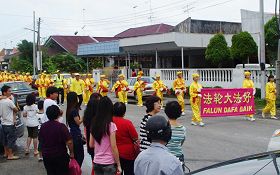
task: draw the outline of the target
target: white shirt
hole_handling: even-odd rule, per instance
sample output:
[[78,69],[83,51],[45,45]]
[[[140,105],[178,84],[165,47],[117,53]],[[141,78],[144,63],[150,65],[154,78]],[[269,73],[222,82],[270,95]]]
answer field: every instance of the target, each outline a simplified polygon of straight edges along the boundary
[[40,130],[42,122],[44,115],[44,113],[39,113],[39,111],[36,115],[37,118],[39,122],[38,130],[39,128]]
[[[48,121],[49,121],[49,120],[46,114],[47,108],[53,105],[54,105],[58,106],[56,101],[55,101],[51,99],[48,99],[48,98],[44,100],[44,104],[43,107],[44,111],[44,115],[42,119],[42,123],[44,123]],[[59,119],[59,123],[60,121],[62,124],[63,119],[61,116]]]
[[26,111],[27,115],[26,122],[26,126],[31,127],[35,127],[39,125],[39,123],[38,119],[36,115],[38,111],[38,108],[36,104],[34,104],[30,106],[25,105],[27,106],[24,106],[23,110],[24,114]]
[[14,125],[13,116],[14,112],[13,111],[14,107],[15,109],[16,107],[13,101],[7,98],[8,99],[4,99],[0,100],[0,112],[1,124],[4,125]]

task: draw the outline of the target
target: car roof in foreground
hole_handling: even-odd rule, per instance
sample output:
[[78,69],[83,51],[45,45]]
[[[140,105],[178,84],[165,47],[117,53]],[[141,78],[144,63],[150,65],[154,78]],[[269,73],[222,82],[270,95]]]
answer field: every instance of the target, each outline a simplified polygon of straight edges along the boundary
[[[252,155],[239,158],[227,161],[213,165],[197,170],[187,174],[188,175],[241,175],[268,175],[277,174],[276,171],[276,166],[278,169],[278,163],[280,163],[280,151],[271,151],[273,152],[269,152]],[[277,162],[277,167],[273,162],[274,160]],[[273,157],[277,158],[273,160]]]

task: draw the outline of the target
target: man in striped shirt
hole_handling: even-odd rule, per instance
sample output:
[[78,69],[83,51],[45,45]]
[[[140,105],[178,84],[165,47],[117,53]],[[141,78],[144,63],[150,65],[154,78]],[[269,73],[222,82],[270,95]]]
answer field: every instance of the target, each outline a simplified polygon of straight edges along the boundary
[[184,155],[182,150],[182,146],[185,140],[186,134],[186,129],[183,125],[179,124],[177,120],[181,115],[181,108],[180,104],[176,101],[172,101],[167,103],[165,108],[165,112],[169,120],[169,122],[171,126],[172,133],[171,140],[168,142],[167,147],[171,153],[177,157],[182,163],[183,166],[184,164]]
[[155,96],[151,96],[147,98],[145,105],[147,109],[146,108],[146,113],[147,113],[143,118],[140,125],[140,151],[146,150],[146,149],[151,146],[149,145],[152,144],[148,141],[147,136],[146,128],[146,124],[149,118],[155,115],[160,112],[161,108],[161,99],[159,97]]

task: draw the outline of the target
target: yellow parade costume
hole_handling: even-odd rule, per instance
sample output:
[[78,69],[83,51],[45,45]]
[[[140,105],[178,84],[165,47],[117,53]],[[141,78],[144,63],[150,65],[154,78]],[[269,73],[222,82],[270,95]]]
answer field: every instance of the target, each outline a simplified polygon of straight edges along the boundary
[[[195,82],[192,82],[189,88],[190,100],[191,107],[193,114],[192,118],[192,122],[198,123],[202,122],[201,116],[200,113],[201,96],[200,94],[202,87],[202,85],[197,82],[193,81]],[[193,77],[199,77],[199,75],[197,74],[193,74]]]
[[68,87],[68,80],[67,79],[63,79],[63,85],[64,95],[64,99],[67,99]]
[[264,109],[263,110],[264,115],[265,113],[269,113],[270,111],[271,117],[275,117],[276,115],[276,84],[273,82],[268,82],[266,85],[266,101],[267,103]]
[[163,81],[159,79],[161,77],[158,75],[156,75],[156,79],[153,83],[152,87],[155,91],[155,95],[159,97],[161,100],[161,106],[163,109],[163,94],[166,90],[167,92],[167,88],[164,84]]
[[[184,94],[186,90],[185,80],[181,77],[178,77],[173,83],[173,88],[177,97],[178,103],[180,104],[182,111],[183,112],[184,112],[185,109]],[[177,72],[177,76],[182,75],[182,72]],[[185,113],[183,113],[181,113],[183,114]]]
[[142,101],[143,92],[145,88],[146,85],[144,81],[141,80],[141,76],[139,76],[138,75],[137,80],[134,85],[134,90],[136,93],[138,101],[138,104],[137,105],[142,107],[143,105],[143,99]]
[[100,78],[102,79],[98,82],[97,87],[97,92],[101,94],[100,95],[104,97],[105,96],[107,96],[109,89],[109,80],[105,79],[105,75],[101,75]]
[[77,95],[82,95],[83,93],[84,87],[85,89],[85,84],[83,80],[79,79],[80,80],[74,79],[72,83],[73,92],[76,92]]
[[85,81],[85,88],[84,99],[84,103],[87,104],[89,100],[91,95],[93,92],[94,79],[92,78],[87,78],[83,81]]
[[128,89],[129,91],[128,87],[128,83],[125,79],[124,81],[125,76],[123,74],[119,75],[119,77],[120,79],[113,85],[112,90],[113,92],[117,92],[119,100],[119,102],[122,102],[127,104],[128,103],[127,94]]
[[41,76],[40,74],[38,78],[35,82],[35,86],[36,85],[38,89],[39,97],[42,98],[43,97],[42,92],[42,87],[40,83]]
[[[255,89],[254,82],[250,79],[245,78],[243,82],[243,83],[242,87],[245,88],[253,88],[254,93],[255,93]],[[244,74],[245,76],[249,76],[252,74],[249,72],[245,72]],[[247,117],[252,118],[253,118],[253,117],[252,113],[251,115],[247,115]]]

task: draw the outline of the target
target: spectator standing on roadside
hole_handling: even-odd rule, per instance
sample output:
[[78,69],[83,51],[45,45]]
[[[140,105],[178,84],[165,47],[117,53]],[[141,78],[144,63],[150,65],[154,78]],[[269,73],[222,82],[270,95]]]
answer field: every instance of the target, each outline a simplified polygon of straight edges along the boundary
[[136,71],[134,70],[136,69],[132,69],[131,77],[136,77],[137,75]]
[[[38,128],[38,132],[39,134],[40,130],[41,127],[44,114],[43,105],[44,105],[44,101],[43,100],[39,100],[41,101],[38,101],[37,105],[38,107],[38,111],[36,115],[37,118],[39,122]],[[39,157],[38,159],[40,162],[43,161],[41,146],[41,145],[40,141],[38,145]]]
[[74,151],[74,156],[76,160],[80,166],[81,168],[84,158],[83,137],[81,132],[80,125],[83,121],[83,117],[82,119],[79,114],[78,103],[78,98],[76,93],[74,92],[69,92],[67,95],[67,102],[66,119],[67,125],[68,125],[70,129],[70,133],[72,137],[73,141]]
[[63,124],[58,121],[59,117],[61,114],[59,107],[57,105],[53,105],[48,107],[46,113],[49,120],[46,123],[42,124],[39,135],[39,140],[42,146],[42,150],[44,165],[46,169],[48,175],[68,175],[69,171],[69,157],[66,146],[68,147],[70,154],[70,158],[74,158],[73,145],[72,139],[67,127]]
[[116,102],[114,105],[113,110],[114,118],[113,116],[113,121],[116,125],[118,129],[116,132],[116,138],[122,170],[124,175],[134,175],[134,162],[136,158],[139,151],[140,150],[135,150],[135,146],[138,142],[138,136],[137,132],[135,128],[130,120],[124,118],[126,111],[126,106],[124,103],[120,102]]
[[28,134],[28,136],[25,151],[25,155],[28,155],[30,152],[30,145],[33,140],[34,153],[34,156],[36,156],[39,154],[38,149],[38,129],[39,121],[36,115],[38,111],[38,106],[34,103],[36,102],[36,98],[33,94],[29,94],[26,98],[26,104],[23,108],[23,117],[27,118],[26,119],[26,123]]
[[87,143],[87,150],[91,157],[92,161],[94,160],[94,149],[89,147],[89,143],[90,137],[91,126],[93,119],[96,115],[98,105],[99,101],[102,96],[98,93],[93,93],[90,97],[90,99],[85,110],[84,115],[83,122],[85,131],[85,135]]
[[102,97],[99,102],[98,108],[97,109],[97,113],[93,120],[90,138],[90,142],[89,144],[91,148],[94,148],[94,175],[114,175],[118,172],[121,173],[122,171],[119,158],[119,154],[116,143],[116,133],[117,129],[116,125],[112,122],[113,112],[113,105],[111,100],[107,97]]
[[170,125],[168,121],[162,116],[157,115],[150,118],[146,124],[147,134],[148,139],[151,143],[150,147],[139,154],[135,161],[134,167],[134,171],[135,175],[183,175],[184,173],[182,168],[181,163],[175,156],[170,153],[166,145],[171,138],[172,133]]
[[[184,156],[182,148],[182,146],[185,140],[186,134],[186,128],[177,121],[178,118],[181,117],[181,113],[182,113],[180,104],[176,101],[172,101],[167,103],[165,109],[165,113],[167,116],[169,120],[170,126],[171,124],[172,135],[170,140],[167,145],[167,147],[171,153],[175,156],[181,161],[182,165],[184,165]],[[183,169],[184,171],[184,166]]]
[[13,149],[15,145],[17,139],[16,132],[15,124],[16,122],[16,115],[15,115],[18,111],[18,109],[10,98],[11,96],[11,87],[4,85],[1,89],[2,95],[6,97],[5,99],[0,100],[0,115],[2,128],[4,136],[4,152],[5,150],[4,157],[8,160],[15,160],[19,159],[19,157],[14,155]]
[[151,143],[148,141],[147,137],[146,128],[146,124],[148,120],[151,116],[153,116],[160,112],[161,108],[161,101],[159,97],[155,96],[151,96],[147,98],[145,105],[147,109],[146,110],[146,114],[143,118],[140,125],[140,150],[142,151],[146,149],[150,146]]

